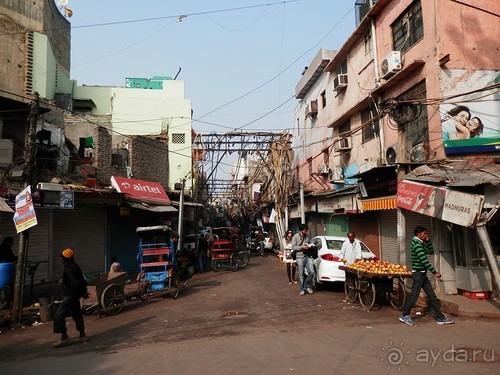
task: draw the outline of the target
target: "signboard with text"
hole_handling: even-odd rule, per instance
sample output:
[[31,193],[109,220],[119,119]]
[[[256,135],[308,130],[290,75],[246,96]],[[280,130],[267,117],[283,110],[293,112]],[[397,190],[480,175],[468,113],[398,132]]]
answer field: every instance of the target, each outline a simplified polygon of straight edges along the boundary
[[20,193],[16,196],[15,205],[15,211],[13,219],[17,232],[18,233],[37,225],[37,220],[33,203],[32,199],[31,188],[28,186]]
[[471,227],[475,225],[480,214],[484,198],[482,195],[472,194],[452,190],[442,187],[438,187],[405,180],[398,183],[398,188],[396,202],[397,207],[402,208],[463,226],[467,227]]
[[171,204],[171,201],[164,190],[161,184],[156,182],[131,179],[112,175],[111,180],[112,185],[118,192],[123,193],[125,197],[140,201],[148,201],[165,205]]

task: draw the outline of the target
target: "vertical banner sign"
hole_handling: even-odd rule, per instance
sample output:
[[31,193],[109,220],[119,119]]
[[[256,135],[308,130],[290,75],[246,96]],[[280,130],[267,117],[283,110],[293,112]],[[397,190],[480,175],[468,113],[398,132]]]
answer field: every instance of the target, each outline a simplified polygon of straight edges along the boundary
[[15,211],[13,219],[17,232],[18,233],[37,225],[37,220],[34,207],[32,200],[31,188],[28,186],[20,193],[16,196],[15,203]]

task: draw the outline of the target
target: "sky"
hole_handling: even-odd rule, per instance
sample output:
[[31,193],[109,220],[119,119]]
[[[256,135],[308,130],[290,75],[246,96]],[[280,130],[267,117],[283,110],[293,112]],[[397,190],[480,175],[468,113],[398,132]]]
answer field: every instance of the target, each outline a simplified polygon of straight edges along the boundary
[[244,131],[268,131],[277,132],[293,129],[293,110],[297,103],[293,93],[303,71],[320,49],[337,50],[343,45],[355,28],[354,0],[291,0],[268,2],[261,0],[187,0],[183,1],[163,0],[55,0],[56,4],[66,3],[71,12],[71,78],[77,80],[78,85],[124,86],[126,78],[151,78],[155,76],[170,76],[185,81],[185,97],[192,101],[194,131],[202,133],[223,133],[237,129]]

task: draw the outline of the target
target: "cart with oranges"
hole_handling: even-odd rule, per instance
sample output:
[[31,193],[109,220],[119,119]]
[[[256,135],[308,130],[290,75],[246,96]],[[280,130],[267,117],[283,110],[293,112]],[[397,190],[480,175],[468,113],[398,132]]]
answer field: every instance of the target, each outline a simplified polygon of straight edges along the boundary
[[377,300],[383,300],[387,296],[392,307],[398,310],[402,309],[406,301],[407,293],[404,282],[405,277],[411,277],[411,272],[404,266],[389,262],[383,262],[362,260],[348,266],[340,266],[338,267],[346,272],[345,285],[345,291],[346,299],[350,302],[355,302],[357,299],[365,309],[372,309]]

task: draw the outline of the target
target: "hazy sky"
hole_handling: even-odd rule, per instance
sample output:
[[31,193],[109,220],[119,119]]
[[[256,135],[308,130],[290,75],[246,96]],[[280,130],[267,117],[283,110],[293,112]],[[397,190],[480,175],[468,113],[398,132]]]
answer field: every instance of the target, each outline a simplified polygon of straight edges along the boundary
[[79,85],[125,86],[125,78],[151,78],[156,75],[174,77],[181,70],[177,79],[185,81],[185,96],[192,100],[194,130],[203,133],[223,133],[237,129],[248,131],[279,131],[293,128],[293,109],[298,101],[292,95],[302,72],[321,48],[335,50],[341,47],[354,30],[355,24],[354,0],[291,0],[266,2],[261,0],[187,0],[183,1],[163,0],[56,0],[56,4],[66,1],[73,14],[69,20],[72,26],[71,41],[71,78],[76,79]]
[[[155,75],[175,76],[181,68],[178,78],[185,81],[186,97],[192,100],[195,130],[202,132],[225,132],[233,129],[277,131],[293,127],[294,90],[304,68],[321,48],[334,50],[340,48],[354,29],[354,0],[296,0],[268,2],[260,0],[187,0],[183,1],[161,0],[67,0],[73,15],[70,19],[72,27],[71,78],[77,80],[78,84],[124,86],[126,77],[150,78]],[[213,124],[197,122],[203,115],[202,120]],[[271,115],[255,120],[271,111]],[[180,15],[186,16],[179,22]]]

